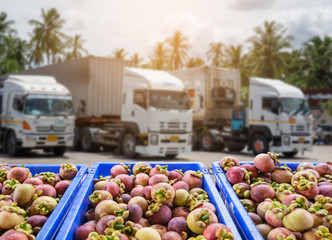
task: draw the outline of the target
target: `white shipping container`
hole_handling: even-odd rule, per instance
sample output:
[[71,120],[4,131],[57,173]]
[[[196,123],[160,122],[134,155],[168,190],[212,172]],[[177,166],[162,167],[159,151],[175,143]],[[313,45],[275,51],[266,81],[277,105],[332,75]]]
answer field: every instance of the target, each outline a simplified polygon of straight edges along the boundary
[[118,117],[121,115],[122,95],[122,87],[124,67],[124,61],[115,59],[90,56],[79,59],[68,61],[61,63],[33,69],[19,72],[18,74],[41,75],[47,75],[54,76],[58,82],[67,87],[73,96],[74,110],[77,117],[92,117],[113,116]]
[[212,67],[204,66],[205,67],[192,68],[180,70],[172,71],[170,73],[182,80],[185,85],[187,89],[199,89],[201,94],[203,98],[203,107],[198,111],[194,111],[192,119],[202,121],[209,119],[219,119],[230,120],[231,114],[231,108],[218,108],[215,103],[211,101],[212,97],[212,91],[214,87],[225,87],[233,89],[235,92],[236,102],[240,102],[241,77],[239,71],[230,69]]

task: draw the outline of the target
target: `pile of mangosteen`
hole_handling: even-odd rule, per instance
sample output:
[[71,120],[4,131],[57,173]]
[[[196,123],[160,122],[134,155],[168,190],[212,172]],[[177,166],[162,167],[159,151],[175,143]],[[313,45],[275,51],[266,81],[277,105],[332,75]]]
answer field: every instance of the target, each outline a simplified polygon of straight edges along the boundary
[[35,239],[35,237],[43,226],[70,184],[71,179],[75,177],[78,171],[77,166],[70,164],[62,164],[59,173],[47,172],[42,172],[33,176],[28,168],[21,166],[8,166],[8,164],[0,164],[0,187],[1,191],[0,198],[0,240],[28,240]]
[[95,240],[99,239],[122,240],[172,240],[195,239],[200,240],[235,239],[228,227],[218,222],[215,206],[209,202],[208,194],[203,188],[203,174],[199,171],[189,171],[175,170],[169,171],[167,165],[163,166],[157,165],[153,168],[149,163],[141,162],[133,165],[132,172],[123,162],[110,168],[110,176],[102,176],[94,181],[94,191],[89,197],[89,209],[86,214],[86,222],[76,229],[75,240]]
[[220,166],[226,174],[227,179],[232,185],[235,192],[264,239],[273,240],[307,240],[332,239],[332,204],[332,167],[331,163],[318,163],[316,166],[311,163],[300,163],[293,172],[287,165],[280,166],[277,156],[271,153],[263,153],[256,156],[253,164],[248,163],[240,165],[239,160],[231,156],[221,159]]

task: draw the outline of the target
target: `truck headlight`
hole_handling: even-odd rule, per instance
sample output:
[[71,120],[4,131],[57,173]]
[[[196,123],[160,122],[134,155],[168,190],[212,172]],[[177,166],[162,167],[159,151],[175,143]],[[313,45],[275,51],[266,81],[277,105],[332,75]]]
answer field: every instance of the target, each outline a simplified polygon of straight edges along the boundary
[[289,146],[290,144],[290,136],[284,136],[284,140],[283,138],[284,142],[284,145]]
[[158,135],[154,134],[150,135],[150,141],[151,145],[157,145],[158,143]]
[[189,134],[188,141],[188,145],[192,145],[192,141],[193,135],[191,134]]
[[34,136],[26,136],[26,140],[29,141],[35,141],[38,139]]

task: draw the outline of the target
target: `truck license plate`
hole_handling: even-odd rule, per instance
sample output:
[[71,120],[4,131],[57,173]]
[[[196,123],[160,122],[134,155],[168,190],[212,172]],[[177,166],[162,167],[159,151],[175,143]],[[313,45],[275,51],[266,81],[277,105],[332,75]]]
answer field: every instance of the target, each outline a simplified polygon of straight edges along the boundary
[[170,141],[173,142],[179,142],[179,136],[171,136]]
[[54,136],[51,135],[47,136],[47,141],[49,142],[53,142],[58,141],[58,136]]
[[298,138],[298,142],[300,143],[304,143],[305,139],[303,138]]

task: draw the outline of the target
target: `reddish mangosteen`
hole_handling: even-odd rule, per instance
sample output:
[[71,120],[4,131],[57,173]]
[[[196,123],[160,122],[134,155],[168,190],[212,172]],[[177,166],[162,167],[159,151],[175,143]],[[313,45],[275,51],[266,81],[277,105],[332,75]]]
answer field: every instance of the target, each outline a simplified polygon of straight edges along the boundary
[[275,168],[272,173],[271,176],[274,181],[278,183],[291,183],[291,180],[293,176],[293,174],[290,168],[285,165],[284,166],[280,166]]
[[89,209],[85,215],[86,222],[87,221],[95,220],[95,212],[94,208],[90,208],[92,209]]
[[214,223],[210,225],[204,230],[203,235],[206,240],[211,240],[228,239],[234,239],[234,236],[231,231],[226,225],[219,223]]
[[219,222],[217,217],[214,213],[207,209],[201,208],[203,209],[196,209],[189,213],[188,217],[187,218],[187,224],[190,230],[193,232],[197,234],[203,234],[204,230],[211,224]]
[[150,170],[149,175],[151,178],[153,175],[160,174],[165,174],[163,175],[167,176],[169,175],[168,166],[169,165],[159,166],[161,165],[156,165],[155,167]]
[[55,198],[57,195],[56,189],[52,186],[48,184],[42,184],[35,187],[35,193],[39,196],[49,196]]
[[162,174],[155,174],[157,175],[152,175],[154,176],[150,177],[149,182],[148,182],[150,186],[152,186],[159,183],[164,182],[164,183],[168,183],[169,181],[166,175]]
[[85,225],[89,225],[95,227],[96,227],[97,223],[97,221],[96,220],[93,220],[89,221],[83,224]]
[[312,169],[306,169],[303,171],[305,171],[312,173],[318,180],[320,177],[320,175],[316,170]]
[[253,165],[248,163],[246,164],[242,164],[241,167],[246,169],[247,171],[253,173],[250,175],[251,179],[253,178],[257,178],[258,176],[258,171],[256,167]]
[[162,237],[161,240],[182,240],[182,237],[177,233],[173,231],[168,231],[170,232],[166,232]]
[[129,212],[129,215],[128,220],[129,220],[135,223],[138,223],[141,218],[142,218],[143,214],[142,208],[137,204],[129,204],[128,203],[127,208]]
[[56,183],[61,180],[59,176],[56,174],[52,172],[42,172],[37,175],[37,176],[35,174],[35,177],[38,177],[44,184],[49,184],[53,186],[55,186]]
[[271,172],[275,169],[276,165],[281,163],[277,160],[277,156],[279,155],[275,155],[271,153],[260,153],[262,154],[258,154],[254,159],[254,164],[256,168],[262,172],[266,173],[270,173]]
[[135,180],[134,182],[135,186],[138,185],[144,186],[143,187],[148,185],[150,177],[146,174],[144,173],[140,173],[135,176]]
[[262,224],[263,222],[262,218],[257,214],[252,212],[248,212],[248,214],[254,223],[255,225]]
[[332,175],[332,163],[328,162],[326,163],[319,163],[314,167],[314,171],[315,169],[320,175],[321,176],[328,175]]
[[268,208],[271,204],[272,200],[270,199],[266,199],[263,202],[259,203],[258,207],[257,205],[257,214],[263,219],[265,219],[265,214],[268,209]]
[[287,207],[291,205],[292,203],[296,203],[298,207],[308,208],[309,206],[309,201],[303,196],[299,194],[290,194],[283,199],[282,204],[286,205]]
[[106,200],[113,200],[113,198],[111,194],[108,191],[104,190],[95,190],[89,197],[89,199],[93,207],[96,207],[99,202]]
[[61,177],[61,178],[69,180],[75,177],[78,171],[77,167],[75,165],[71,164],[61,164],[61,167],[59,173]]
[[160,204],[156,203],[152,203],[148,208],[148,209],[145,213],[145,215],[148,219],[150,224],[159,224],[164,225],[168,223],[172,216],[172,212],[171,212],[170,208],[165,205]]
[[265,214],[265,219],[268,224],[274,227],[283,227],[283,219],[285,215],[285,210],[287,207],[279,202],[277,201],[273,201],[269,207]]
[[31,184],[35,186],[43,184],[42,180],[36,177],[32,177],[34,178],[28,178],[22,183],[27,184]]
[[30,214],[33,215],[37,214],[40,215],[47,215],[52,212],[57,205],[57,201],[53,198],[48,196],[43,196],[36,198],[32,203],[29,208]]
[[167,231],[167,228],[164,226],[159,224],[156,224],[152,225],[149,227],[155,229],[159,234],[161,238]]
[[120,174],[116,176],[115,179],[117,179],[121,180],[121,184],[122,182],[125,186],[125,191],[127,192],[131,190],[133,186],[133,178],[131,176],[124,174]]
[[137,204],[141,207],[143,212],[147,212],[146,211],[148,207],[148,203],[146,199],[142,197],[138,196],[131,198],[128,203],[129,204],[133,203]]
[[63,180],[61,181],[57,183],[56,183],[55,187],[57,194],[62,196],[62,194],[63,196],[66,190],[67,190],[71,183],[71,181],[67,180]]
[[261,202],[265,200],[267,198],[273,199],[275,197],[275,193],[274,189],[270,186],[266,184],[262,183],[255,183],[257,184],[253,184],[251,187],[250,195],[252,199],[256,202]]
[[152,186],[145,186],[142,191],[143,195],[147,200],[151,200],[152,199],[151,194],[151,192]]
[[20,167],[12,167],[7,173],[7,180],[15,179],[21,183],[23,183],[29,176],[30,172],[28,168]]
[[330,184],[326,185],[323,185],[319,186],[319,194],[324,195],[322,196],[331,197],[332,199],[332,185]]
[[[291,231],[286,228],[282,227],[278,227],[270,231],[270,232],[267,237],[267,240],[276,240],[283,239],[292,240],[296,240],[296,236]],[[291,237],[293,238],[290,238]]]
[[143,198],[143,189],[144,187],[140,185],[139,185],[135,187],[130,191],[130,195],[133,197],[138,196],[142,196]]
[[121,174],[125,174],[127,175],[132,171],[129,169],[130,165],[126,165],[123,163],[118,164],[120,165],[115,165],[111,168],[110,173],[113,178],[114,178],[119,175]]
[[149,227],[150,225],[149,221],[147,221],[149,220],[143,217],[139,220],[138,224],[139,224],[143,227]]
[[124,193],[125,194],[121,194],[120,197],[122,200],[122,202],[128,204],[128,203],[132,197],[128,194]]
[[279,202],[282,202],[284,198],[288,196],[289,195],[294,194],[295,192],[294,188],[289,184],[287,183],[284,183],[280,184],[276,187],[274,188],[276,192],[276,197]]
[[175,191],[179,189],[183,189],[187,191],[191,190],[190,189],[189,185],[187,185],[189,184],[183,181],[179,181],[175,183],[172,185],[172,186],[174,190]]
[[17,180],[13,178],[14,179],[8,180],[7,180],[3,182],[2,191],[1,191],[3,195],[11,195],[16,187],[19,185],[19,181],[17,181]]
[[202,208],[206,208],[215,213],[216,213],[216,209],[214,205],[212,203],[208,202],[201,202],[197,204],[196,203],[195,209]]
[[92,189],[97,190],[104,190],[104,186],[109,182],[105,180],[103,180],[101,181],[94,182],[94,188]]
[[[30,204],[33,197],[35,193],[35,189],[33,185],[29,184],[19,184],[15,189],[12,195],[12,197],[13,201],[17,203],[18,206],[23,207],[24,207]],[[48,185],[51,187],[53,186]],[[55,192],[55,189],[54,190]],[[55,194],[56,196],[56,193]]]
[[169,180],[173,180],[178,179],[176,180],[181,181],[183,177],[183,175],[182,170],[173,170],[169,172],[168,180],[169,178]]
[[88,239],[88,237],[91,232],[95,232],[96,231],[95,227],[91,226],[92,225],[88,225],[84,224],[86,225],[82,225],[77,228],[75,232],[75,240],[84,240]]
[[115,219],[116,217],[113,215],[107,215],[102,217],[98,220],[96,227],[96,230],[94,231],[96,231],[100,234],[105,234],[104,230],[108,227],[107,223],[110,221]]
[[299,164],[297,167],[296,171],[299,171],[297,172],[302,171],[308,169],[314,169],[315,166],[311,163],[304,162],[304,163]]
[[267,239],[268,234],[274,229],[273,227],[267,224],[260,224],[256,225],[256,226],[263,238],[263,239]]
[[228,180],[231,184],[235,184],[246,181],[248,183],[250,183],[250,177],[251,173],[247,172],[246,169],[236,166],[232,167],[227,170],[226,176]]
[[185,219],[182,217],[174,217],[176,218],[172,218],[168,223],[167,227],[168,231],[174,231],[180,234],[183,232],[189,233],[189,228],[188,228],[186,219]]
[[2,235],[1,234],[0,240],[27,240],[32,239],[28,237],[27,234],[24,233],[20,231],[16,230],[12,230],[14,229],[10,230],[6,232]]
[[233,188],[235,192],[239,198],[249,198],[250,196],[250,192],[251,188],[250,185],[244,182],[240,182],[240,183],[235,184],[234,183]]
[[122,183],[120,179],[115,179],[117,180],[110,181],[106,183],[103,187],[103,189],[111,194],[113,198],[115,198],[121,194],[124,190],[125,188],[125,184]]
[[111,200],[105,200],[100,202],[99,202],[95,209],[95,211],[96,219],[98,220],[105,215],[114,215],[115,213],[115,211],[120,211],[121,209],[119,205],[115,201]]
[[267,184],[272,184],[273,180],[272,182],[271,175],[271,173],[267,173],[259,172],[258,177],[258,178],[256,179],[261,180],[264,182],[269,183]]
[[221,159],[219,164],[221,169],[226,172],[229,168],[236,166],[239,166],[240,164],[239,160],[236,158],[231,156],[227,156]]
[[136,175],[140,173],[144,173],[149,175],[149,173],[152,168],[150,164],[145,162],[138,162],[140,163],[136,163],[133,167],[133,174]]
[[188,214],[189,216],[190,210],[186,207],[177,207],[175,208],[174,208],[172,212],[172,216],[173,218],[178,217],[184,217],[182,218],[187,219]]
[[171,185],[170,185],[166,183],[158,183],[152,187],[151,192],[152,199],[156,202],[164,204],[166,204],[173,201],[175,194],[174,190]]
[[294,188],[296,192],[304,196],[309,200],[312,199],[319,194],[319,189],[317,185],[317,180],[315,176],[311,173],[306,171],[302,171],[295,174],[292,178],[291,183]]
[[38,233],[45,223],[46,222],[48,218],[46,216],[40,215],[34,215],[30,217],[26,220],[26,223],[30,224],[34,233]]
[[249,212],[256,212],[256,203],[250,199],[240,199],[240,201],[248,213]]
[[203,185],[203,181],[202,179],[204,174],[202,173],[198,170],[197,172],[193,171],[186,171],[182,179],[182,181],[186,182],[189,186],[190,189],[197,188],[201,188]]
[[1,194],[0,197],[0,210],[1,208],[1,207],[6,206],[11,206],[13,202],[12,199],[13,198],[9,195],[5,195]]

